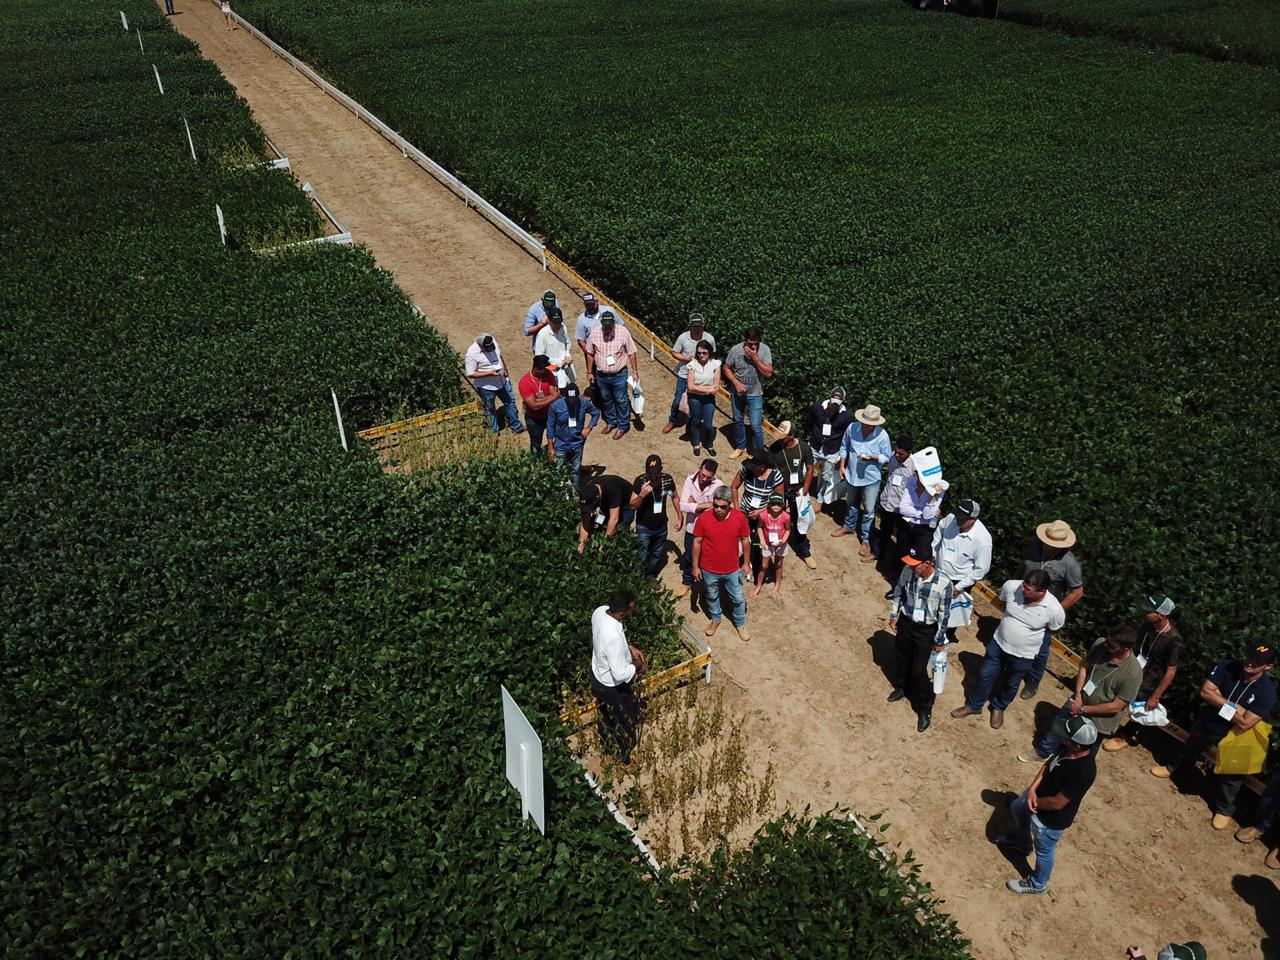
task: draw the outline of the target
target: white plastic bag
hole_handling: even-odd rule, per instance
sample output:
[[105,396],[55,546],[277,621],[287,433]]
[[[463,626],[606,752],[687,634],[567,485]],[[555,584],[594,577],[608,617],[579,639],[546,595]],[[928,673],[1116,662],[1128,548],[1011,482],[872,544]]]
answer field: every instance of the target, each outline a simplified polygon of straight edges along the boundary
[[641,417],[644,411],[645,397],[639,383],[632,377],[628,377],[628,384],[632,392],[632,408],[636,417]]
[[1135,723],[1146,726],[1162,727],[1168,725],[1169,722],[1166,709],[1163,703],[1159,704],[1152,710],[1147,710],[1145,702],[1135,702],[1131,704],[1130,719]]
[[930,654],[928,669],[932,676],[932,683],[934,694],[943,693],[948,669],[948,660],[945,648],[941,651]]
[[801,535],[807,534],[814,524],[815,514],[811,499],[807,494],[801,493],[796,495],[796,509],[797,513],[796,526],[797,533]]

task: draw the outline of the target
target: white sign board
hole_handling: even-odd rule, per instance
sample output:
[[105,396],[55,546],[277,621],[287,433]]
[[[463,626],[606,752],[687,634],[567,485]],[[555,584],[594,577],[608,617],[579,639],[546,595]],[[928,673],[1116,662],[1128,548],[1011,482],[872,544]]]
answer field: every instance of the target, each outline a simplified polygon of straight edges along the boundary
[[143,43],[142,34],[141,36],[140,28],[137,28],[137,34],[140,50],[145,53],[145,49]]
[[521,795],[521,820],[531,816],[540,831],[545,837],[545,812],[543,782],[542,744],[536,733],[506,688],[501,686],[505,739],[506,775],[509,782]]
[[215,208],[221,240],[224,246],[226,245],[226,233],[224,216],[219,204],[215,204]]
[[153,64],[153,70],[159,91],[163,96],[164,90],[158,70],[155,64]]
[[187,119],[184,115],[183,119],[190,150],[193,161],[197,161],[197,156],[195,150],[192,136]]
[[345,433],[345,429],[336,392],[331,386],[331,393],[337,425],[339,430],[341,443],[345,452],[350,452],[347,439]]
[[129,28],[127,19],[124,10],[119,11],[123,30],[127,32]]

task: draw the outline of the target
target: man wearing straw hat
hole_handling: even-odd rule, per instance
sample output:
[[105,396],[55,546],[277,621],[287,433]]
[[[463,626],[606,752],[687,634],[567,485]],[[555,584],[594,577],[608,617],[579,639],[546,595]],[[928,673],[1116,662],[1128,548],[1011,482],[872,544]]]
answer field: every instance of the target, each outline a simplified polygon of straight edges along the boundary
[[870,545],[870,535],[882,478],[882,470],[892,457],[893,449],[889,436],[882,425],[886,422],[879,407],[871,403],[854,412],[855,423],[849,426],[842,441],[840,458],[836,469],[843,474],[849,488],[847,503],[848,507],[842,527],[834,532],[831,536],[840,537],[857,532],[859,540],[859,555],[864,562],[875,562]]
[[554,290],[548,289],[543,294],[540,299],[531,304],[526,313],[523,326],[524,335],[528,337],[532,348],[538,333],[548,324],[551,309],[560,309],[560,305]]
[[699,343],[705,340],[710,346],[713,355],[716,347],[714,336],[705,332],[705,319],[700,313],[692,313],[689,319],[689,328],[677,338],[673,346],[673,358],[677,361],[675,391],[667,423],[662,427],[662,433],[666,434],[675,428],[680,411],[680,404],[687,391],[689,362],[694,359],[694,354]]
[[[1067,611],[1084,596],[1084,591],[1081,565],[1071,549],[1076,544],[1076,534],[1066,522],[1060,519],[1040,524],[1036,527],[1036,536],[1027,546],[1017,576],[1022,577],[1034,570],[1043,570],[1049,576],[1051,593],[1059,602],[1063,611]],[[1036,694],[1047,667],[1051,645],[1051,632],[1046,630],[1041,649],[1025,679],[1025,686],[1020,696],[1024,699],[1032,699]]]

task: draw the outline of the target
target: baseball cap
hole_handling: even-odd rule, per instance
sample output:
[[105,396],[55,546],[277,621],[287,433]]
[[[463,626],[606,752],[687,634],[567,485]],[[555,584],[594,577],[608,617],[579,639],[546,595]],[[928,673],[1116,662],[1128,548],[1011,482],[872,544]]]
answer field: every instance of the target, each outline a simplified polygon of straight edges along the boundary
[[560,307],[553,306],[548,308],[546,312],[549,320],[556,321],[563,321],[563,313]]
[[476,341],[483,351],[492,351],[496,344],[494,337],[490,334],[482,334]]
[[616,319],[612,311],[605,310],[600,313],[600,324],[603,326],[614,326]]
[[786,420],[777,425],[777,435],[781,438],[789,438],[793,433],[793,424],[791,420]]
[[1246,652],[1245,659],[1246,663],[1257,665],[1265,665],[1273,663],[1276,658],[1276,651],[1274,646],[1268,642],[1262,641],[1251,645]]
[[831,398],[843,401],[846,395],[843,387],[837,386],[831,390]]
[[977,501],[970,499],[961,499],[957,504],[955,511],[956,516],[958,520],[975,519],[980,515],[980,506]]
[[532,362],[533,369],[545,369],[550,362],[549,357],[544,354],[538,354],[533,357]]
[[1207,960],[1206,948],[1198,941],[1189,941],[1184,943],[1171,943],[1161,949],[1157,955],[1157,960]]
[[1070,740],[1082,746],[1088,746],[1093,744],[1097,741],[1098,731],[1092,720],[1083,716],[1064,717],[1054,721],[1053,730],[1059,737]]
[[585,303],[589,304],[598,302],[598,299],[596,295],[593,291],[588,290],[582,294],[582,299]]
[[910,533],[910,548],[902,560],[908,566],[914,567],[926,562],[932,562],[933,556],[931,530],[924,526],[916,526]]
[[769,496],[768,501],[768,505],[785,505],[785,499],[782,494],[774,493]]
[[547,289],[542,295],[541,300],[544,305],[550,306],[555,304],[557,300],[556,294],[553,290]]
[[703,315],[695,312],[690,315],[689,320],[689,324],[690,328],[705,328],[705,319]]
[[1140,608],[1143,613],[1158,613],[1167,616],[1175,610],[1175,604],[1170,598],[1160,592],[1155,592],[1144,597],[1140,604]]
[[645,463],[645,473],[652,473],[661,471],[663,464],[660,456],[654,454],[647,457]]

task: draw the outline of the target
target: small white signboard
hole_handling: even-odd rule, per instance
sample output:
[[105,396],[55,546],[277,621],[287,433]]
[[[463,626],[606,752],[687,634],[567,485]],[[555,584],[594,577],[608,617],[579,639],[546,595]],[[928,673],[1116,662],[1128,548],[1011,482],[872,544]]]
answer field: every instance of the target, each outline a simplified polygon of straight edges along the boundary
[[221,240],[224,246],[226,245],[226,233],[224,216],[219,204],[215,204],[215,208]]
[[341,443],[345,452],[349,452],[349,448],[339,404],[335,389],[331,387],[331,393],[337,425],[339,430]]
[[508,781],[521,795],[521,820],[531,816],[540,831],[545,837],[545,813],[543,779],[542,744],[536,733],[506,688],[501,686],[505,739],[506,773]]
[[153,70],[155,77],[159,90],[162,95],[164,94],[164,90],[158,70],[155,64],[153,64]]
[[187,118],[184,115],[183,119],[190,150],[193,161],[197,161],[197,156],[195,150],[192,136]]
[[137,34],[140,50],[145,53],[145,49],[143,43],[142,34],[141,36],[140,28],[137,28]]
[[124,10],[119,11],[123,29],[126,33],[129,28],[127,19]]

